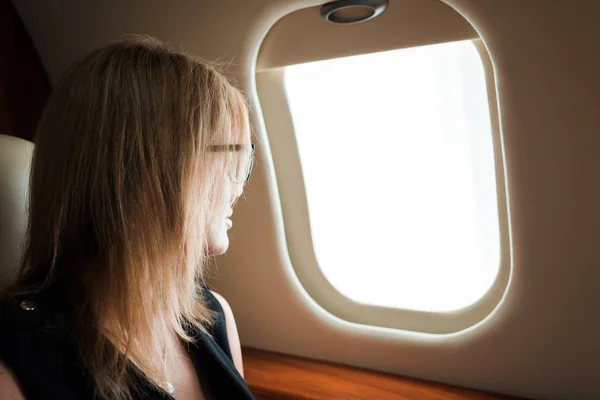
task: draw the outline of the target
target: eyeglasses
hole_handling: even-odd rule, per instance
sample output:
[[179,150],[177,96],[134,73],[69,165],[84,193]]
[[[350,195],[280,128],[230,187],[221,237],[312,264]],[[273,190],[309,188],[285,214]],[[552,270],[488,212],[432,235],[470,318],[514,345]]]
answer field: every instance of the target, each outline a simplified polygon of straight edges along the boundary
[[[245,145],[239,144],[232,144],[230,145],[214,145],[210,147],[210,150],[214,152],[229,151],[242,151]],[[254,155],[255,151],[255,145],[251,143],[251,149],[249,162],[248,171],[245,181],[246,184],[250,178],[253,166]]]

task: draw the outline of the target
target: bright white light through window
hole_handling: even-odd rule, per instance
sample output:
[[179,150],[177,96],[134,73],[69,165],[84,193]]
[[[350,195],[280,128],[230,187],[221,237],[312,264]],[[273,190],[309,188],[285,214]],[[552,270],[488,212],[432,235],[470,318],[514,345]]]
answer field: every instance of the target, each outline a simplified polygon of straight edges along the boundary
[[288,67],[285,71],[285,86],[291,110],[305,182],[314,248],[320,268],[333,286],[348,298],[366,304],[414,310],[441,312],[459,309],[474,303],[488,291],[500,268],[500,241],[493,143],[483,64],[475,46],[470,40],[317,62]]

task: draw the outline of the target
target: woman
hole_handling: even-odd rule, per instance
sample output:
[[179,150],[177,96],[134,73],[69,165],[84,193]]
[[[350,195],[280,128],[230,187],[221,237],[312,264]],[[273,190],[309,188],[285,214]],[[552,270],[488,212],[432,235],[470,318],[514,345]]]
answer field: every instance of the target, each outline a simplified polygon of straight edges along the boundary
[[40,399],[238,399],[253,398],[243,380],[240,345],[231,310],[223,298],[210,292],[203,283],[203,271],[208,257],[226,252],[233,205],[250,173],[252,154],[247,108],[242,94],[211,66],[182,53],[169,50],[154,39],[135,39],[112,44],[93,52],[73,66],[56,87],[38,127],[31,179],[29,226],[22,266],[0,306],[0,398]]

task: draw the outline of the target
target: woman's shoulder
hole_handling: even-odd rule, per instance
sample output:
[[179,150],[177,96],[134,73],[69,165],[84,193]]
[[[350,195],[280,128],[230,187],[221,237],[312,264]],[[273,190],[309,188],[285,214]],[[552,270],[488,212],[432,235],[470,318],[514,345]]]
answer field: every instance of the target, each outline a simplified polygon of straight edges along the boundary
[[60,309],[55,302],[43,295],[26,295],[5,297],[0,300],[0,361],[17,379],[27,398],[44,398],[44,393],[54,392],[64,394],[63,399],[81,398],[79,395],[87,384],[83,375],[78,360],[74,333],[70,326],[66,312]]
[[0,336],[17,332],[27,331],[35,328],[41,321],[41,314],[39,310],[34,296],[5,296],[0,299]]
[[6,295],[0,298],[0,331],[9,332],[19,332],[35,330],[42,330],[48,332],[53,332],[60,328],[65,328],[66,322],[69,320],[68,315],[72,314],[66,300],[59,297],[49,291],[43,291],[39,293],[32,293],[20,295]]
[[0,359],[29,355],[29,348],[35,348],[38,352],[42,352],[49,348],[69,346],[74,336],[70,323],[72,319],[69,310],[58,307],[56,303],[42,294],[28,294],[16,296],[6,296],[0,299]]
[[212,324],[207,329],[212,338],[226,355],[231,359],[233,359],[229,343],[227,329],[225,313],[221,304],[215,295],[204,283],[199,285],[199,292],[208,309],[213,312],[214,316]]
[[60,300],[61,296],[44,292],[4,297],[0,301],[0,358],[11,367],[16,363],[24,365],[37,362],[43,363],[47,361],[54,365],[61,364],[73,355],[77,353],[73,320],[73,311],[67,305],[66,301]]

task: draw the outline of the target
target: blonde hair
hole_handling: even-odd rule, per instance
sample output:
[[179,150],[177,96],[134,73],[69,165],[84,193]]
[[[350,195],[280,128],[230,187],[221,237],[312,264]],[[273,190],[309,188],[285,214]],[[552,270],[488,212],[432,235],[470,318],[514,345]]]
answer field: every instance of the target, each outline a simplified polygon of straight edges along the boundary
[[[137,38],[114,43],[94,51],[73,66],[55,88],[38,128],[31,180],[30,215],[24,258],[11,293],[37,292],[56,283],[67,285],[74,306],[79,351],[88,373],[92,376],[97,393],[101,398],[129,399],[135,394],[134,375],[141,375],[155,388],[163,388],[164,371],[161,351],[174,331],[181,340],[191,341],[190,327],[206,331],[212,317],[197,289],[207,257],[207,228],[216,211],[227,180],[234,174],[242,178],[247,171],[250,143],[247,108],[243,95],[214,67],[183,53],[171,50],[152,38]],[[214,151],[221,146],[233,148],[238,151]],[[243,185],[243,179],[234,179],[234,185]]]

